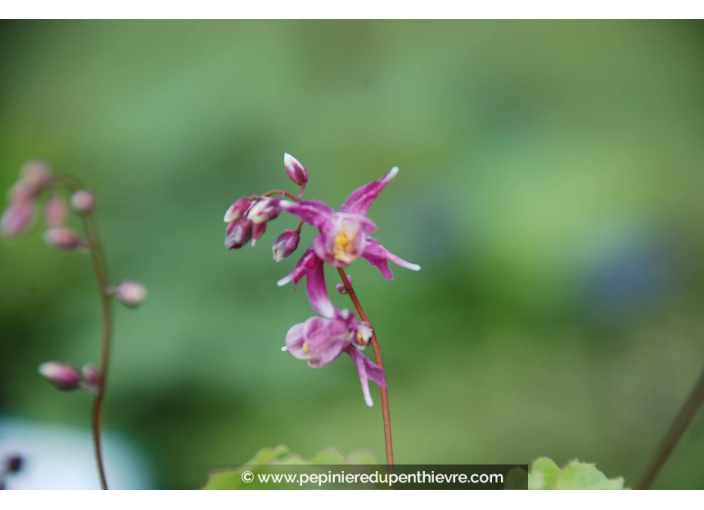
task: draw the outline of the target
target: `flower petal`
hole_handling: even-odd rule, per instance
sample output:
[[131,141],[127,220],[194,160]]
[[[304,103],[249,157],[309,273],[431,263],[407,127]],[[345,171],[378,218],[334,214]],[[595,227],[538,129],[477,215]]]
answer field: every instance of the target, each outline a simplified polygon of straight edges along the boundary
[[307,277],[306,288],[307,295],[311,305],[315,311],[326,317],[332,317],[334,314],[334,308],[330,300],[325,284],[323,262],[310,247],[300,259],[292,273],[277,282],[277,286],[282,286],[292,281],[294,282],[294,289],[297,282],[305,276]]
[[370,379],[377,383],[380,387],[386,387],[385,375],[385,371],[370,360],[360,352],[353,346],[348,346],[345,350],[352,358],[357,369],[365,401],[368,406],[372,408],[373,404],[369,388],[368,379]]
[[295,202],[283,200],[279,203],[282,208],[290,213],[300,217],[302,220],[320,230],[325,231],[330,228],[332,223],[331,218],[335,211],[330,207],[322,202],[316,201],[309,201]]
[[387,280],[393,280],[393,274],[388,265],[388,259],[396,264],[411,270],[416,271],[420,270],[420,266],[406,261],[388,251],[374,238],[368,236],[366,246],[362,255],[371,264],[379,269]]
[[398,173],[398,167],[393,167],[389,173],[384,175],[380,180],[371,182],[357,189],[350,194],[340,208],[340,212],[344,212],[354,214],[366,215],[373,201],[377,198],[379,193]]

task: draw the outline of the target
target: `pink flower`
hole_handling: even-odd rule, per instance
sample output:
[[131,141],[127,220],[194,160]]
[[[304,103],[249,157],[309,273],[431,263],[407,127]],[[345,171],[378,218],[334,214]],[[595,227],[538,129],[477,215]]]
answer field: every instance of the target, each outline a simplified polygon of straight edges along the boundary
[[398,173],[398,168],[394,167],[388,175],[384,175],[380,180],[371,182],[352,192],[342,205],[338,213],[320,201],[308,201],[294,202],[282,200],[280,204],[282,208],[318,229],[321,233],[313,239],[312,247],[307,251],[297,265],[293,273],[278,282],[279,287],[291,281],[296,282],[307,275],[307,293],[313,308],[326,317],[331,317],[332,307],[326,289],[322,266],[324,262],[337,267],[345,267],[361,257],[380,270],[387,280],[393,280],[393,274],[388,265],[389,260],[403,267],[416,271],[420,270],[420,266],[406,261],[388,251],[374,238],[369,235],[378,228],[367,216],[368,210],[381,191]]
[[272,247],[274,261],[278,262],[289,256],[297,249],[300,239],[298,232],[291,230],[285,230],[276,240]]
[[57,388],[61,390],[72,390],[80,387],[81,380],[81,376],[77,368],[69,364],[58,362],[45,362],[39,366],[38,370],[41,375]]
[[11,239],[16,237],[23,233],[32,223],[34,218],[34,203],[32,199],[18,199],[11,203],[4,212],[0,221],[0,230],[4,239]]
[[373,404],[369,388],[368,379],[372,380],[382,387],[386,387],[385,371],[370,360],[360,352],[369,343],[372,333],[371,328],[365,323],[360,322],[355,319],[356,315],[346,310],[334,309],[333,318],[311,317],[306,322],[297,324],[290,328],[286,336],[285,346],[283,350],[290,352],[295,358],[305,360],[311,368],[320,368],[329,364],[345,352],[352,358],[357,369],[365,401],[370,408]]
[[284,155],[284,165],[288,176],[296,185],[302,186],[308,182],[308,174],[307,170],[296,158],[286,152]]

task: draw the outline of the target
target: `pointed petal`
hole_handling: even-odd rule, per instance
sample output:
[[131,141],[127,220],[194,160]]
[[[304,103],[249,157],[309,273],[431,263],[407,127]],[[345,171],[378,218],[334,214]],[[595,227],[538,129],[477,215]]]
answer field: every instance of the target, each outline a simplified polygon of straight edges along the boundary
[[374,238],[368,237],[366,246],[362,256],[372,265],[379,269],[387,280],[393,280],[393,274],[388,265],[388,260],[390,260],[398,265],[414,271],[420,270],[420,266],[406,261],[388,251]]
[[324,264],[322,260],[315,256],[315,265],[309,268],[307,275],[306,290],[308,298],[313,309],[325,317],[333,317],[334,313],[334,308],[327,292],[324,275]]
[[398,167],[393,167],[389,173],[384,175],[380,180],[371,182],[359,188],[352,192],[341,206],[340,211],[355,214],[366,215],[373,201],[378,197],[379,193],[398,173]]
[[322,231],[329,229],[331,225],[331,218],[335,211],[330,207],[322,202],[316,201],[309,201],[295,202],[283,200],[279,203],[282,208],[290,213],[300,217],[304,221],[309,224]]
[[368,379],[371,379],[380,386],[386,387],[385,376],[384,370],[376,365],[353,346],[348,346],[345,350],[352,358],[357,369],[365,401],[368,406],[372,408],[373,404],[369,388]]

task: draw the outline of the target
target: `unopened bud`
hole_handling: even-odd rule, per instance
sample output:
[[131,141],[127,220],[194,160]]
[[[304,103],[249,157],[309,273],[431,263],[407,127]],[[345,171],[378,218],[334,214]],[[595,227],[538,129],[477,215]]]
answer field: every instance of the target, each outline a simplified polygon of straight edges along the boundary
[[95,367],[91,364],[85,364],[81,369],[81,375],[84,386],[87,390],[93,393],[97,393],[99,391],[100,383],[100,377],[99,373]]
[[47,226],[51,228],[63,226],[66,220],[67,212],[63,199],[55,196],[50,198],[45,205],[44,215]]
[[32,196],[36,196],[40,193],[50,184],[51,184],[52,174],[50,167],[45,163],[37,161],[30,161],[24,164],[20,172],[21,181]]
[[59,362],[45,362],[39,366],[38,370],[41,375],[57,388],[60,390],[72,390],[80,387],[81,379],[80,373],[74,366]]
[[34,217],[34,202],[30,199],[18,200],[10,204],[3,214],[0,223],[0,231],[5,239],[9,239],[17,237],[31,225]]
[[239,249],[251,239],[253,223],[246,218],[243,217],[238,220],[231,222],[226,229],[226,233],[225,246],[229,249]]
[[50,245],[62,250],[74,250],[80,248],[85,248],[87,245],[76,232],[71,229],[63,227],[55,227],[47,230],[44,235],[45,242]]
[[259,239],[262,237],[266,230],[267,225],[266,221],[262,223],[257,223],[253,225],[252,232],[252,246],[254,247]]
[[96,201],[95,196],[90,191],[86,190],[78,190],[70,197],[71,206],[74,210],[80,213],[89,213],[94,209]]
[[224,216],[224,222],[229,223],[235,221],[241,218],[247,211],[251,205],[251,201],[249,197],[242,197],[234,202],[227,210]]
[[307,182],[308,178],[307,170],[296,158],[286,152],[284,155],[284,165],[287,173],[289,177],[295,184],[303,186]]
[[119,301],[128,307],[135,307],[142,303],[147,298],[147,290],[145,286],[138,282],[130,280],[125,280],[115,288],[113,294]]
[[276,198],[264,197],[255,203],[251,208],[246,218],[255,223],[261,223],[275,219],[280,214],[281,208],[280,204],[281,198]]
[[285,230],[275,241],[272,247],[274,260],[278,262],[289,256],[296,250],[300,240],[300,236],[296,231],[290,230]]
[[8,473],[16,473],[20,471],[22,467],[23,462],[23,458],[19,455],[12,455],[6,458],[6,469]]
[[[344,284],[345,283],[339,283],[337,284],[336,285],[336,289],[341,295],[345,295],[348,294],[347,290]],[[347,275],[347,278],[351,287],[352,284],[352,279],[351,275]]]

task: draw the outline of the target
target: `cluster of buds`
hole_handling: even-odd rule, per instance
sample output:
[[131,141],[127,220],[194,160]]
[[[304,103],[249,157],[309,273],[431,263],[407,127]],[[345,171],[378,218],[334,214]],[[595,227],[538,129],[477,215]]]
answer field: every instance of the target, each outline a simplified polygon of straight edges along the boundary
[[[88,243],[84,241],[76,231],[68,227],[69,212],[66,202],[63,197],[56,193],[56,188],[62,181],[56,178],[47,164],[31,160],[22,167],[18,181],[14,184],[9,193],[9,204],[2,216],[0,224],[0,232],[5,239],[12,239],[19,236],[31,226],[35,219],[35,213],[44,194],[50,194],[44,205],[44,217],[47,229],[44,235],[45,242],[50,245],[62,250],[85,250],[89,248]],[[88,190],[78,190],[73,193],[70,198],[71,209],[80,214],[90,213],[95,205],[95,198]]]
[[[266,231],[268,222],[277,218],[282,211],[281,202],[286,192],[277,192],[263,195],[242,197],[234,202],[225,213],[224,220],[227,224],[225,244],[228,249],[239,249],[251,240],[253,247]],[[272,248],[274,258],[277,262],[287,257],[296,250],[300,239],[300,225],[298,230],[287,230],[278,237]],[[299,198],[301,196],[308,178],[307,169],[301,165],[297,159],[287,153],[284,156],[284,165],[287,173],[294,183],[300,186]],[[281,193],[280,197],[269,196]]]
[[6,480],[7,476],[16,474],[21,471],[24,463],[24,459],[19,455],[14,454],[6,457],[3,461],[2,466],[0,466],[0,490],[4,490],[6,487]]
[[[368,210],[381,191],[398,173],[396,166],[378,181],[373,181],[352,192],[337,211],[322,202],[312,200],[302,201],[303,190],[308,180],[308,170],[292,155],[284,154],[284,164],[288,177],[301,188],[297,196],[277,189],[261,195],[243,197],[234,202],[227,211],[224,220],[228,223],[225,244],[228,249],[239,249],[252,238],[252,246],[265,231],[267,222],[277,218],[283,210],[300,218],[301,222],[297,230],[286,230],[277,238],[272,248],[275,261],[279,262],[293,253],[299,245],[301,228],[305,222],[320,232],[298,262],[293,272],[279,281],[279,287],[293,281],[294,289],[299,280],[306,276],[306,291],[311,307],[323,317],[313,317],[289,329],[283,349],[299,359],[306,360],[310,367],[319,368],[331,363],[344,352],[351,356],[357,369],[366,403],[372,405],[368,382],[369,378],[381,386],[386,386],[384,370],[360,353],[371,341],[374,332],[369,324],[356,319],[356,314],[335,308],[330,300],[325,283],[324,264],[340,268],[346,267],[360,258],[364,258],[381,272],[386,279],[393,280],[393,275],[387,261],[415,271],[421,267],[404,260],[385,249],[380,242],[369,235],[378,228],[367,216]],[[347,286],[337,283],[337,292],[347,294]],[[352,286],[352,277],[347,275],[348,284]]]
[[74,390],[79,388],[94,394],[99,392],[101,384],[101,378],[99,373],[95,367],[91,364],[85,364],[80,370],[76,367],[72,365],[55,361],[49,361],[41,364],[38,369],[39,374],[59,390],[64,391]]

